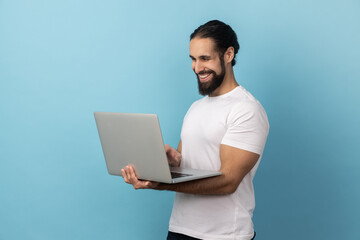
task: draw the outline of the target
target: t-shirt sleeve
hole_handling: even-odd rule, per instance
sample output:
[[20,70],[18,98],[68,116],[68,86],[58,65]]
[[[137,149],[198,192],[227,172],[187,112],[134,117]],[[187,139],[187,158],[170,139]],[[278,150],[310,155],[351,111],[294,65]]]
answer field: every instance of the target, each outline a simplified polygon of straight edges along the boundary
[[222,140],[221,144],[227,145],[248,151],[256,153],[260,155],[262,154],[264,149],[269,129],[269,125],[266,113],[265,112],[261,105],[254,102],[243,102],[235,106],[230,113],[227,120],[227,130]]

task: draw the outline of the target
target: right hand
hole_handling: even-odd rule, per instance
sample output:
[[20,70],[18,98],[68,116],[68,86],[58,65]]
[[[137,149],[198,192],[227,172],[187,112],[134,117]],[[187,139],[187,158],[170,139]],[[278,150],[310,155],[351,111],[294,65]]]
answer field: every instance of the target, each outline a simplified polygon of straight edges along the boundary
[[167,144],[165,144],[165,149],[168,161],[171,166],[175,167],[179,167],[182,157],[181,153]]
[[122,169],[121,168],[121,172],[125,182],[129,184],[133,185],[133,186],[135,190],[140,189],[153,189],[160,185],[159,184],[158,182],[146,181],[139,180],[137,177],[133,166],[129,165]]

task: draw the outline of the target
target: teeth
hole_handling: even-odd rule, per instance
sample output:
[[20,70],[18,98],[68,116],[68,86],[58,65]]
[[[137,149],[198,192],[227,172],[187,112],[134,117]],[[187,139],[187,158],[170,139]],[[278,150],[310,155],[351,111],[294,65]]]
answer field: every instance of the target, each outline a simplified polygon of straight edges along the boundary
[[207,75],[199,75],[199,77],[203,79],[204,78],[208,77],[210,74],[205,74]]

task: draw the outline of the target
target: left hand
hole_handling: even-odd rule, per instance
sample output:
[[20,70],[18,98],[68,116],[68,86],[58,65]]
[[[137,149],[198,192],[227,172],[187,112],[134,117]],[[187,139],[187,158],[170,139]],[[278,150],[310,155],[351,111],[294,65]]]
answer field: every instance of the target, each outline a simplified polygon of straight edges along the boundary
[[169,164],[174,167],[179,167],[182,157],[181,153],[167,144],[165,144],[165,149],[168,161]]
[[129,184],[133,185],[134,189],[152,189],[156,188],[159,184],[158,182],[146,181],[139,180],[136,175],[133,166],[129,165],[127,166],[121,170],[124,181]]

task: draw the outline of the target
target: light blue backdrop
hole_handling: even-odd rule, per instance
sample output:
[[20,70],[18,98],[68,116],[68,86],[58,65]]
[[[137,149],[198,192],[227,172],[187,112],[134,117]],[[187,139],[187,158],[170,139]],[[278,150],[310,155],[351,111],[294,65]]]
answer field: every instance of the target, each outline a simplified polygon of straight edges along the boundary
[[170,192],[136,191],[122,182],[120,177],[108,176],[93,117],[93,111],[138,112],[155,113],[159,115],[165,142],[177,146],[183,117],[191,103],[198,98],[195,76],[191,69],[188,54],[189,34],[199,25],[211,19],[220,19],[231,25],[237,33],[241,47],[235,69],[237,80],[262,102],[268,114],[271,126],[267,146],[255,180],[257,203],[254,219],[258,240],[357,239],[360,223],[359,159],[360,87],[360,2],[355,0],[321,1],[265,1],[158,1],[32,0],[0,0],[0,239],[55,239],[165,239],[174,195]]

